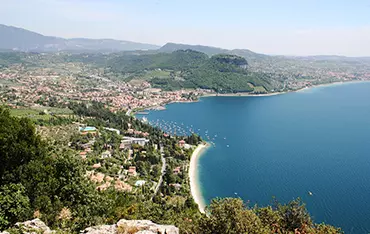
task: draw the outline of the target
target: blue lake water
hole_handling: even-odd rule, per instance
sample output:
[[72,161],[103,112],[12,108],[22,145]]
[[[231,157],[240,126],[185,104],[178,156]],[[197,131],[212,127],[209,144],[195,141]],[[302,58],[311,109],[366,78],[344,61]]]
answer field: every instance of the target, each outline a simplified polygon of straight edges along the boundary
[[[204,198],[207,203],[214,197],[238,196],[254,204],[265,205],[270,203],[275,196],[279,202],[286,202],[297,197],[301,197],[316,222],[324,222],[341,227],[347,233],[370,233],[370,83],[349,83],[345,84],[314,88],[299,92],[267,97],[214,97],[202,98],[199,102],[193,103],[170,104],[165,111],[151,111],[147,117],[151,121],[159,120],[168,122],[173,121],[182,126],[192,126],[204,137],[215,138],[215,147],[210,148],[199,160],[199,180]],[[308,191],[312,192],[313,196],[308,195]]]

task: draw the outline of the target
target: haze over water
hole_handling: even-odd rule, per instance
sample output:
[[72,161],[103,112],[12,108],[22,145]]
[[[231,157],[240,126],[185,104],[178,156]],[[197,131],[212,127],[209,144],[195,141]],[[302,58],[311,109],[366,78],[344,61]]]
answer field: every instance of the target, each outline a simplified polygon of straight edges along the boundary
[[[150,121],[158,119],[191,125],[205,137],[208,129],[208,136],[215,139],[216,147],[211,147],[199,160],[199,180],[204,198],[207,203],[214,197],[238,196],[252,204],[269,205],[274,196],[279,202],[286,202],[300,196],[316,222],[324,222],[341,227],[347,233],[370,233],[370,83],[350,83],[346,84],[314,88],[299,92],[267,97],[213,97],[203,98],[198,103],[170,104],[165,111],[153,111],[147,116]],[[314,196],[308,195],[310,190]]]

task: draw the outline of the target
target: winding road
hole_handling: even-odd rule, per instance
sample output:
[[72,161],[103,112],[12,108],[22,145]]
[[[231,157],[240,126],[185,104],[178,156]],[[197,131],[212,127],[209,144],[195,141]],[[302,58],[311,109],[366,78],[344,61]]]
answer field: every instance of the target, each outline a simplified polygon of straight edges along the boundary
[[154,194],[152,198],[153,200],[153,198],[158,191],[163,181],[163,177],[166,170],[166,159],[164,157],[163,149],[163,145],[160,145],[160,151],[162,163],[161,174],[160,178],[154,192]]

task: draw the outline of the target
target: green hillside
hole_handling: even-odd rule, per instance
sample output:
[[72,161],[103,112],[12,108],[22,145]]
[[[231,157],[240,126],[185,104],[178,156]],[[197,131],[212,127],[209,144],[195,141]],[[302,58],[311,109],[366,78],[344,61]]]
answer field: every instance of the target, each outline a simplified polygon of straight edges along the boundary
[[254,92],[254,86],[262,86],[266,90],[271,90],[271,84],[269,74],[261,74],[248,71],[248,63],[246,59],[236,55],[224,54],[220,54],[209,57],[204,53],[192,50],[179,50],[171,53],[145,54],[139,55],[129,54],[123,55],[113,58],[108,62],[108,66],[114,71],[126,74],[128,73],[132,74],[131,79],[142,77],[147,77],[147,73],[154,70],[165,70],[171,74],[167,77],[158,77],[154,76],[150,81],[153,86],[170,90],[182,88],[197,88],[212,89],[220,93],[231,92]]

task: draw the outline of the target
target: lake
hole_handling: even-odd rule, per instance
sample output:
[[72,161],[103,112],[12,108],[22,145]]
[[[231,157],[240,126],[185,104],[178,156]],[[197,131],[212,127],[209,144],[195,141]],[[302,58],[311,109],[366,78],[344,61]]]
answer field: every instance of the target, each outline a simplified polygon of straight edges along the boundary
[[152,111],[146,116],[151,122],[160,121],[167,123],[175,123],[183,129],[194,129],[204,138],[214,142],[216,146],[211,148],[199,159],[199,181],[203,196],[207,204],[214,197],[239,197],[252,204],[269,205],[274,197],[280,202],[287,202],[300,196],[316,222],[323,222],[340,227],[347,233],[370,233],[370,82],[350,83],[313,88],[298,92],[266,97],[206,97],[195,103],[179,103],[167,105],[165,111]]

